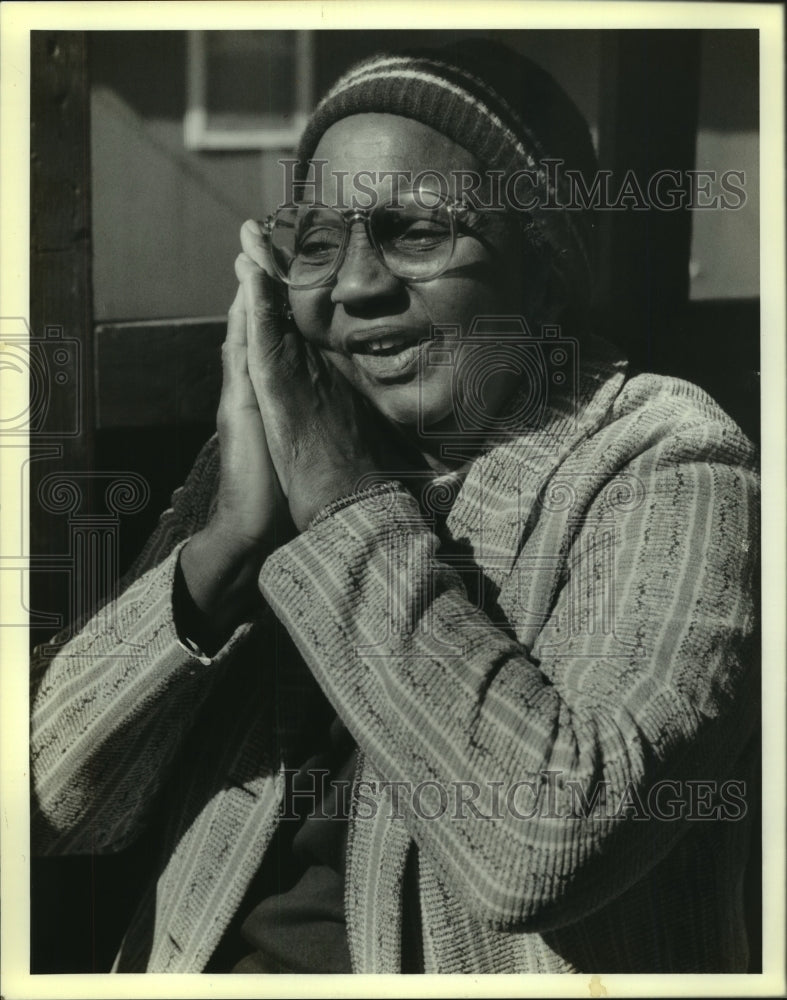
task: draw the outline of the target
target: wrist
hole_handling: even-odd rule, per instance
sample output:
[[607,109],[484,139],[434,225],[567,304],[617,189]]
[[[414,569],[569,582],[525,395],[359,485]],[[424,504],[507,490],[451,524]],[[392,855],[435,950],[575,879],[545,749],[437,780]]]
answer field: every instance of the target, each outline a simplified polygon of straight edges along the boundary
[[290,488],[290,510],[293,521],[299,532],[304,531],[324,508],[351,498],[368,486],[370,473],[379,477],[379,470],[371,464],[368,468],[354,469],[345,473],[335,471],[317,484],[312,480],[302,488]]
[[270,550],[270,546],[243,542],[215,525],[210,525],[189,539],[181,551],[180,563],[183,579],[193,603],[216,634],[230,633],[245,620],[249,620],[261,607],[262,599],[257,586],[257,579],[262,565]]

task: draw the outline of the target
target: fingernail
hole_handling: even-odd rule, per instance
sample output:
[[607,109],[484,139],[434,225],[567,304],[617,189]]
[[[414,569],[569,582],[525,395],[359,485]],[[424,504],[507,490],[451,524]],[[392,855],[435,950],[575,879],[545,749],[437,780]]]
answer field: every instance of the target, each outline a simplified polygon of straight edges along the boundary
[[259,240],[261,240],[263,235],[261,225],[257,220],[249,220],[248,226],[252,234]]

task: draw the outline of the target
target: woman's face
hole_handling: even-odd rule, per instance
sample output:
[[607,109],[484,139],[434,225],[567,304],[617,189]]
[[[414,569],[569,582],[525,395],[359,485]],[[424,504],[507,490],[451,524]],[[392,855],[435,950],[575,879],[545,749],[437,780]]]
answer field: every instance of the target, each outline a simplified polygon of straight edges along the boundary
[[[457,367],[474,319],[479,316],[501,316],[521,313],[523,296],[519,252],[504,218],[488,214],[475,216],[459,234],[452,262],[443,274],[425,282],[408,282],[395,277],[377,257],[360,222],[353,225],[343,264],[331,285],[288,293],[297,327],[385,417],[409,431],[421,427],[454,429],[454,415],[474,382],[477,394],[479,377],[473,378],[472,364]],[[379,176],[382,171],[407,170],[414,178],[420,171],[433,170],[450,180],[456,170],[478,171],[481,167],[473,155],[437,131],[418,122],[395,115],[370,113],[345,118],[326,130],[313,156],[325,162],[323,200],[331,205],[337,194],[328,182],[340,172],[371,171],[373,182],[363,181],[380,199],[390,199],[391,181]],[[487,373],[481,378],[484,409],[495,409],[511,391],[511,378]],[[438,351],[444,334],[434,328],[456,330],[461,344],[454,352]],[[352,191],[351,181],[344,181],[346,191]]]

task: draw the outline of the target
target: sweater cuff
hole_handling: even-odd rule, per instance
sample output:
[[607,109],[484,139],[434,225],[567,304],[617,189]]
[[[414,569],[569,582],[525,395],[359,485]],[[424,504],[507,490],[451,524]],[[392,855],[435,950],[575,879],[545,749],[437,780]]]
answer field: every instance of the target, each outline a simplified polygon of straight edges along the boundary
[[186,583],[181,564],[181,554],[187,540],[178,545],[172,556],[173,561],[169,618],[175,631],[177,644],[192,659],[206,666],[226,657],[252,628],[253,622],[240,623],[229,635],[220,635],[213,630],[209,621],[193,600]]
[[332,501],[318,511],[309,523],[306,529],[307,531],[344,509],[359,502],[372,501],[379,504],[381,511],[393,505],[395,493],[410,494],[396,479],[382,482],[378,482],[348,495]]
[[326,505],[312,520],[307,529],[271,554],[263,565],[257,582],[261,592],[278,617],[283,604],[292,596],[293,574],[298,575],[298,567],[322,565],[325,570],[324,581],[331,580],[331,589],[335,586],[342,567],[362,555],[364,559],[370,558],[373,551],[393,545],[398,548],[403,536],[412,534],[423,535],[431,532],[413,495],[397,481],[376,484]]

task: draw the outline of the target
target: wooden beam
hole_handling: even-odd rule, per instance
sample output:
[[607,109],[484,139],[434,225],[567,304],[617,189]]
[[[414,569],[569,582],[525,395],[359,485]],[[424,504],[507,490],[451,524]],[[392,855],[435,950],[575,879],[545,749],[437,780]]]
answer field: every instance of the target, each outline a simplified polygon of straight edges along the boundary
[[[37,408],[29,429],[30,553],[37,556],[62,552],[69,541],[65,519],[41,502],[38,489],[47,474],[90,471],[93,451],[92,376],[92,321],[90,195],[89,86],[86,36],[81,32],[33,31],[31,35],[30,298],[31,356],[31,398],[37,399]],[[69,605],[67,587],[71,584],[62,573],[44,571],[31,575],[31,625],[47,615],[64,614]],[[82,481],[81,490],[85,511],[90,511],[90,478]]]
[[[92,369],[92,298],[91,277],[89,92],[86,43],[83,32],[32,32],[31,37],[31,242],[30,311],[32,334],[41,344],[59,337],[75,339],[78,346],[56,369],[68,376],[69,391],[59,391],[65,381],[54,380],[54,370],[45,420],[34,430],[42,438],[62,437],[62,428],[71,428],[77,418],[79,434],[70,435],[63,457],[80,460],[89,453],[92,427],[89,392],[76,393],[78,388],[88,388]],[[47,354],[56,349],[49,343]]]

